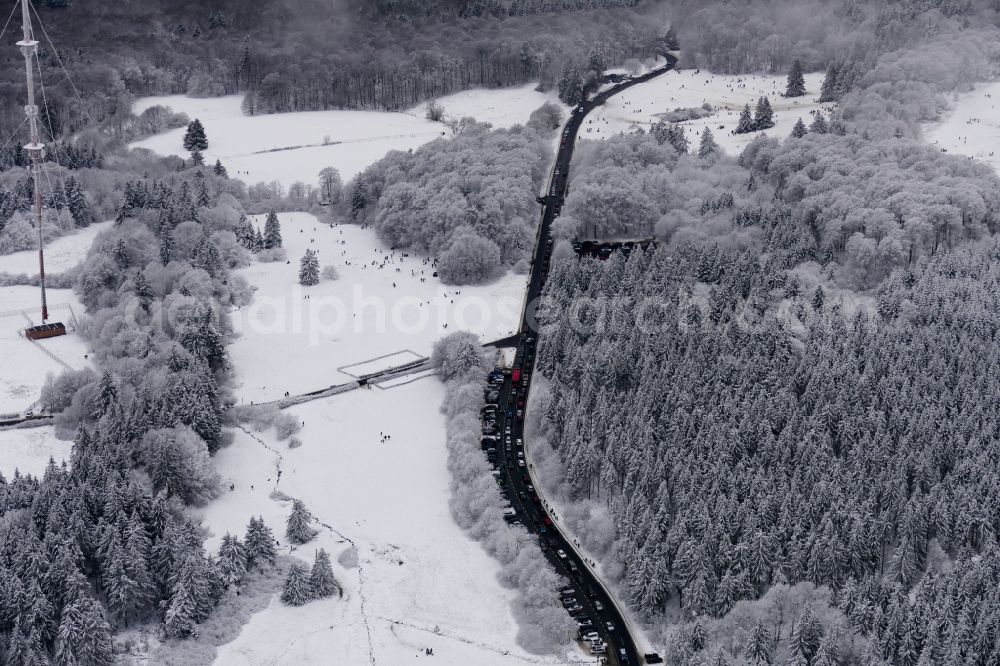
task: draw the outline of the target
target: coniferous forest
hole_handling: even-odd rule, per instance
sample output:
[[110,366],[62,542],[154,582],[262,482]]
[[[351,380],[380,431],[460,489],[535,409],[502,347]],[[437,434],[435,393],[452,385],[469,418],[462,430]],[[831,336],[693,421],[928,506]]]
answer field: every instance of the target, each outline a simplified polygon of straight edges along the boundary
[[[736,158],[721,155],[708,130],[699,138],[666,121],[628,135],[580,145],[565,213],[555,224],[561,241],[543,302],[538,368],[550,381],[539,407],[549,463],[576,504],[577,532],[619,581],[620,590],[668,647],[669,664],[994,664],[1000,662],[998,615],[997,411],[993,399],[997,357],[997,177],[991,168],[926,144],[922,124],[942,117],[945,94],[969,90],[971,80],[995,72],[993,9],[973,3],[893,3],[876,12],[857,3],[836,3],[828,11],[856,28],[854,45],[826,63],[820,99],[839,102],[832,113],[803,118],[790,137],[759,137]],[[767,9],[755,4],[740,8],[713,6],[696,13],[682,32],[713,71],[773,68],[756,45],[726,50],[718,42],[730,25],[718,12],[747,12],[741,40],[760,28]],[[574,255],[567,240],[594,238],[656,238],[658,246],[599,261]],[[788,4],[788,19],[807,33],[813,24]],[[711,35],[693,29],[714,15],[718,31]],[[980,26],[960,18],[982,16]]]
[[691,617],[716,618],[779,583],[825,585],[855,632],[867,638],[876,663],[996,664],[998,535],[1000,523],[996,469],[1000,459],[997,413],[991,402],[1000,361],[996,346],[1000,248],[991,247],[942,255],[893,273],[878,290],[875,313],[851,312],[824,299],[822,287],[803,293],[781,265],[743,253],[690,246],[670,255],[662,250],[561,264],[550,277],[538,366],[553,382],[544,411],[565,477],[578,497],[601,497],[615,520],[628,593],[639,611],[654,616],[677,604]]
[[190,521],[184,508],[208,502],[219,490],[211,456],[227,440],[223,430],[230,372],[225,347],[229,324],[223,306],[249,302],[247,283],[228,272],[250,253],[235,235],[247,223],[240,213],[246,187],[202,167],[148,159],[139,163],[124,161],[112,172],[99,171],[100,179],[121,183],[115,226],[99,236],[81,266],[60,279],[71,280],[88,311],[79,331],[94,351],[99,372],[87,369],[51,377],[41,396],[62,430],[76,433],[69,466],[51,463],[40,479],[18,475],[0,481],[0,510],[4,525],[0,539],[0,645],[5,663],[93,664],[113,664],[112,632],[143,622],[160,621],[164,638],[194,637],[217,604],[253,575],[273,575],[275,539],[267,525],[249,515],[246,537],[227,536],[217,557],[204,551],[202,529]]

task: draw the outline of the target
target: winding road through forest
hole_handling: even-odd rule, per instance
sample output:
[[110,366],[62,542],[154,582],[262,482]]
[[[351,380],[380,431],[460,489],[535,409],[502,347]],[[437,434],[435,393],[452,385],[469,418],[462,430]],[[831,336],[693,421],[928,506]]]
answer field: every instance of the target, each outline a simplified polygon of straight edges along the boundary
[[[510,499],[521,523],[530,531],[538,535],[543,551],[556,570],[572,582],[576,599],[584,608],[607,646],[608,663],[623,666],[644,663],[632,632],[616,600],[546,509],[548,503],[538,494],[539,503],[527,499],[539,490],[530,466],[521,468],[516,448],[510,451],[498,446],[500,467],[504,482],[511,490]],[[499,398],[499,432],[510,426],[513,440],[523,439],[523,420],[508,416],[514,412],[520,399],[526,404],[530,388],[536,339],[539,334],[536,318],[536,311],[547,274],[552,245],[550,241],[551,225],[565,202],[569,171],[578,132],[587,114],[616,94],[668,72],[675,67],[678,58],[668,54],[664,65],[637,76],[628,78],[582,102],[574,110],[562,130],[560,144],[546,196],[538,198],[543,206],[522,318],[522,334],[511,339],[516,348],[514,366],[524,373],[519,386],[514,386],[511,377],[507,377]]]

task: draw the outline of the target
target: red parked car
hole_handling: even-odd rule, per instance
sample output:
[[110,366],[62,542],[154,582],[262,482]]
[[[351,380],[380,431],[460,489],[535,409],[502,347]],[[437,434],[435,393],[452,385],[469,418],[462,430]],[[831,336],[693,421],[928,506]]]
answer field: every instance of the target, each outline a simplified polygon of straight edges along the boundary
[[518,368],[514,368],[512,375],[512,380],[514,384],[518,384],[521,379],[521,370]]

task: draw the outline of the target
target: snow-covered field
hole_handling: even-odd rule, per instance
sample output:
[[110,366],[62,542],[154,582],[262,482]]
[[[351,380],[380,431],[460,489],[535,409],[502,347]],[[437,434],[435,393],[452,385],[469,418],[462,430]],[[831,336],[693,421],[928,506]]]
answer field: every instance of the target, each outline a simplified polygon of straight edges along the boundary
[[925,129],[924,136],[928,142],[945,150],[974,158],[987,164],[1000,173],[1000,118],[997,114],[996,105],[1000,104],[1000,82],[977,84],[973,91],[952,96],[949,100],[953,109],[938,123],[928,125]]
[[[440,336],[454,330],[476,330],[484,342],[512,335],[517,326],[527,276],[508,274],[491,284],[472,287],[447,287],[433,276],[434,268],[421,257],[393,252],[382,246],[372,230],[353,225],[330,226],[305,213],[279,214],[285,248],[290,262],[256,263],[236,271],[257,288],[254,304],[233,313],[233,322],[241,336],[228,349],[238,371],[236,395],[247,404],[320,389],[354,379],[356,368],[341,372],[337,368],[364,363],[380,356],[408,352],[427,356]],[[307,249],[317,250],[320,265],[335,265],[340,278],[307,288],[298,285],[299,260]],[[408,353],[363,368],[367,372],[407,363],[416,357]],[[252,223],[263,225],[263,219],[255,218]]]
[[361,568],[346,569],[335,562],[335,572],[346,588],[345,599],[312,603],[294,610],[276,602],[252,619],[237,639],[219,650],[218,664],[367,664],[371,653],[379,663],[402,664],[424,657],[423,648],[433,647],[436,665],[480,665],[540,662],[515,647],[516,625],[509,609],[512,592],[501,587],[495,578],[499,566],[453,522],[448,507],[450,476],[446,466],[444,421],[437,409],[445,391],[437,379],[429,378],[383,391],[362,389],[285,410],[306,424],[298,436],[304,445],[291,450],[270,433],[256,434],[263,442],[237,430],[236,442],[215,456],[224,489],[222,496],[203,510],[203,523],[214,532],[207,545],[214,549],[226,530],[242,533],[250,515],[262,514],[288,552],[283,530],[291,502],[270,497],[273,490],[303,500],[322,525],[319,537],[295,552],[311,562],[315,548],[324,547],[335,558],[354,542]]
[[[203,99],[192,99],[182,96],[143,98],[135,107],[136,114],[150,105],[162,104],[202,120],[210,145],[204,153],[207,164],[219,159],[225,165],[230,175],[250,183],[278,181],[287,186],[298,181],[315,184],[319,170],[329,166],[337,167],[345,179],[350,178],[392,150],[405,150],[415,148],[439,136],[448,129],[444,125],[406,114],[359,111],[331,111],[245,116],[241,113],[239,96]],[[185,128],[179,128],[133,143],[132,147],[146,148],[160,154],[174,154],[187,157],[182,144]]]
[[[37,400],[48,373],[59,374],[65,367],[38,347],[44,348],[74,370],[86,367],[90,362],[84,358],[88,351],[83,340],[74,334],[42,341],[34,345],[19,334],[27,326],[40,323],[40,295],[37,286],[0,287],[0,414],[21,412]],[[112,222],[100,222],[53,241],[45,247],[46,273],[59,273],[74,267],[83,259],[98,234],[109,226]],[[47,298],[50,314],[49,322],[60,321],[71,324],[75,315],[80,317],[85,309],[70,289],[47,289]],[[0,256],[0,272],[38,274],[38,257],[36,249]],[[0,453],[0,463],[6,464],[6,456]]]
[[42,474],[50,458],[54,459],[58,465],[64,460],[68,462],[72,445],[72,441],[63,441],[56,439],[52,425],[44,427],[0,430],[0,472],[9,480],[15,470],[38,477]]
[[[487,122],[498,128],[503,128],[525,123],[532,112],[547,102],[551,102],[565,109],[565,105],[560,102],[554,91],[544,92],[535,91],[536,83],[521,86],[501,89],[474,89],[451,94],[437,100],[444,110],[447,119],[459,119],[463,117],[472,117],[481,122]],[[412,109],[408,112],[419,117],[425,117],[427,106],[426,102]]]
[[[63,272],[76,266],[84,257],[98,234],[112,225],[112,220],[93,224],[47,243],[45,247],[45,266],[47,275]],[[0,256],[0,273],[37,275],[39,267],[37,249]],[[9,309],[1,306],[0,309]]]
[[[25,327],[40,323],[40,300],[38,287],[25,286],[0,287],[0,306],[4,311],[0,316],[0,413],[20,413],[38,400],[40,391],[48,374],[60,374],[65,367],[42,350],[44,349],[73,369],[85,368],[91,363],[84,357],[88,352],[85,342],[78,336],[73,334],[32,343],[19,334]],[[85,310],[74,293],[67,289],[48,289],[49,322],[61,321],[72,324],[72,315],[69,308],[79,316]],[[0,461],[5,458],[0,451]],[[0,271],[4,264],[0,259]],[[20,310],[30,310],[19,314]]]
[[807,93],[805,97],[788,99],[781,96],[785,89],[787,77],[771,75],[717,75],[690,69],[669,72],[613,97],[603,106],[589,113],[578,136],[587,139],[598,139],[639,127],[648,130],[664,113],[679,108],[699,107],[706,102],[716,107],[716,112],[708,117],[681,123],[687,130],[687,137],[693,148],[697,148],[700,135],[706,125],[710,128],[717,143],[729,154],[736,154],[762,131],[738,135],[732,134],[744,105],[749,103],[752,111],[759,97],[767,96],[775,113],[776,126],[766,131],[768,135],[783,138],[789,135],[797,119],[801,117],[808,127],[812,120],[812,112],[823,107],[817,101],[823,73],[805,74]]
[[[137,114],[154,105],[163,105],[202,121],[210,146],[204,153],[207,163],[222,160],[230,175],[251,183],[278,181],[286,187],[297,181],[316,183],[318,171],[326,167],[336,167],[346,181],[391,151],[413,149],[450,132],[446,125],[426,120],[426,104],[405,112],[385,112],[340,110],[245,116],[240,109],[242,97],[196,98],[176,95],[144,98],[136,102],[133,111]],[[439,99],[449,118],[473,117],[500,127],[526,122],[531,112],[554,97],[534,91],[533,84],[510,89],[465,91]],[[188,155],[181,144],[185,128],[178,128],[132,143],[132,147],[146,148],[160,154]]]

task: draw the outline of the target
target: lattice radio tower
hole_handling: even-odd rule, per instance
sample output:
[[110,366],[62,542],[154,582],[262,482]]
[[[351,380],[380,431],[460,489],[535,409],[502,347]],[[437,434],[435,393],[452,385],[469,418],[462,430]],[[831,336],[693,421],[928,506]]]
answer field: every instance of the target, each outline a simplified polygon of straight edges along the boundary
[[24,108],[30,130],[30,143],[24,146],[31,159],[31,170],[33,179],[35,223],[38,233],[39,270],[41,291],[42,323],[44,324],[48,318],[45,282],[43,242],[43,230],[41,176],[42,163],[45,155],[45,146],[40,140],[38,125],[39,109],[35,102],[35,95],[33,65],[37,59],[38,43],[34,38],[30,15],[29,0],[21,0],[23,31],[23,39],[16,43],[24,57],[27,86],[27,103]]

